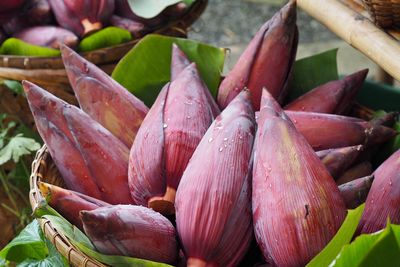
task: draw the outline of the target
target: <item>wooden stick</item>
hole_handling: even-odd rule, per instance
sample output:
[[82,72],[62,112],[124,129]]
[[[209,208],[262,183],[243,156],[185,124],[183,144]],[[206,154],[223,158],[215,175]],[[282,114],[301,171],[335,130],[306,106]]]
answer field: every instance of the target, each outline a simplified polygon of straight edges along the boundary
[[400,81],[400,44],[389,35],[377,27],[368,19],[336,0],[297,0],[297,4],[301,8],[345,41],[363,53],[396,79]]
[[58,83],[69,84],[68,78],[64,69],[58,69],[54,70],[50,69],[35,69],[31,70],[11,68],[4,68],[0,67],[0,77],[4,79],[20,80],[28,80],[34,82],[39,82],[45,80],[51,81],[51,83]]

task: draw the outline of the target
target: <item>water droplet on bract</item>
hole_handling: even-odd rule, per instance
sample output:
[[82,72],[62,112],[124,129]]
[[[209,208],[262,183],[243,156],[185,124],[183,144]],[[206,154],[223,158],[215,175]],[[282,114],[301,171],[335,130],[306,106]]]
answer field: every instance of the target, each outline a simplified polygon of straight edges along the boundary
[[185,118],[190,119],[191,119],[191,116],[188,116]]
[[165,123],[164,122],[163,127],[164,129],[168,127],[169,126]]
[[227,141],[228,139],[229,138],[224,138],[223,141]]
[[219,151],[222,152],[223,150],[222,146],[221,148],[220,146]]
[[84,65],[84,70],[87,74],[89,72],[89,68],[87,64],[85,62]]
[[211,136],[208,140],[209,144],[210,143],[214,140],[213,139]]

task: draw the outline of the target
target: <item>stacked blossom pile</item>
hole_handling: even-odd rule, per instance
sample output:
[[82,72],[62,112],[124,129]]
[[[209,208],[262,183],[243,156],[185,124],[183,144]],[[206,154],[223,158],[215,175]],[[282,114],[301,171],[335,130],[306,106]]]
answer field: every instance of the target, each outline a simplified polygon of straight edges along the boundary
[[149,32],[180,18],[188,9],[188,5],[182,2],[170,6],[154,17],[150,18],[144,18],[137,15],[132,11],[131,6],[127,0],[9,0],[5,1],[0,1],[0,43],[10,37],[16,38],[30,44],[58,49],[62,42],[70,47],[76,47],[82,38],[107,26],[114,26],[127,30],[135,38],[140,37]]
[[344,220],[348,208],[353,208],[366,201],[365,210],[357,233],[369,233],[383,229],[388,217],[392,223],[400,223],[398,208],[400,204],[400,151],[396,152],[369,176],[363,177],[365,170],[357,166],[366,163],[379,146],[398,134],[389,126],[394,120],[393,114],[372,121],[346,116],[353,105],[355,96],[368,71],[363,70],[342,79],[323,84],[283,107],[297,47],[296,8],[293,1],[285,6],[260,29],[233,69],[220,84],[217,103],[201,79],[195,63],[191,63],[177,45],[172,46],[171,81],[164,86],[150,109],[133,95],[94,65],[86,61],[65,45],[61,49],[66,71],[81,108],[68,104],[26,80],[23,84],[37,127],[68,189],[41,182],[38,187],[49,204],[79,229],[84,231],[99,252],[114,255],[122,255],[177,265],[200,266],[237,266],[249,250],[254,236],[266,262],[280,266],[301,266],[306,264],[325,247],[337,232]]

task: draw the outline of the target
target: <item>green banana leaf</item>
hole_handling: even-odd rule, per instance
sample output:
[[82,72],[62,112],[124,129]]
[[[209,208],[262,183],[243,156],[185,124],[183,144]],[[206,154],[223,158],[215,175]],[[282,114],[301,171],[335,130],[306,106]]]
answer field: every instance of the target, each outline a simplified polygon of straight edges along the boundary
[[19,264],[16,266],[27,266],[31,267],[35,266],[48,267],[54,266],[67,267],[68,265],[67,260],[57,252],[53,244],[45,238],[37,221],[35,219],[21,231],[17,237],[12,240],[9,244],[0,251],[0,266],[9,266],[4,262],[9,261]]
[[23,261],[27,256],[33,259],[40,259],[45,257],[48,251],[43,241],[43,237],[40,231],[38,231],[39,226],[37,222],[29,224],[25,229],[24,228],[16,238],[0,251],[0,258],[6,259],[10,261],[19,262]]
[[102,48],[109,47],[124,43],[132,40],[132,36],[130,32],[124,29],[118,27],[114,27],[110,26],[92,34],[82,40],[79,44],[78,50],[81,52],[86,52],[91,51]]
[[332,80],[336,80],[340,77],[338,75],[337,60],[337,49],[327,51],[308,57],[300,59],[295,62],[294,67],[292,79],[289,85],[289,94],[288,99],[290,101],[318,86]]
[[364,209],[364,205],[360,205],[359,207],[353,210],[349,210],[345,220],[335,236],[322,251],[307,264],[307,267],[317,267],[328,266],[337,256],[342,249],[343,246],[350,243],[355,232],[358,224],[360,220]]
[[16,38],[10,38],[3,42],[3,43],[0,48],[0,54],[5,55],[27,56],[50,57],[58,56],[60,55],[60,51],[55,49],[39,46],[33,45]]
[[0,84],[2,84],[7,88],[16,94],[24,96],[25,95],[24,90],[22,86],[21,82],[12,80],[2,80],[4,81],[0,81]]
[[163,86],[170,81],[170,69],[172,44],[175,43],[181,48],[191,61],[196,63],[202,78],[214,96],[216,96],[224,63],[225,53],[224,49],[215,47],[192,40],[162,36],[151,34],[143,38],[118,64],[112,73],[112,77],[145,103],[146,105],[151,106]]
[[366,81],[362,88],[357,96],[357,101],[368,107],[372,109],[379,109],[387,111],[400,111],[400,88],[396,88],[392,86],[387,85],[371,81]]
[[366,235],[362,235],[356,238],[355,241],[348,245],[344,246],[341,252],[330,266],[341,267],[348,267],[352,266],[357,267],[392,266],[400,266],[400,248],[399,244],[400,236],[400,226],[388,223],[386,228],[382,231],[372,234]]

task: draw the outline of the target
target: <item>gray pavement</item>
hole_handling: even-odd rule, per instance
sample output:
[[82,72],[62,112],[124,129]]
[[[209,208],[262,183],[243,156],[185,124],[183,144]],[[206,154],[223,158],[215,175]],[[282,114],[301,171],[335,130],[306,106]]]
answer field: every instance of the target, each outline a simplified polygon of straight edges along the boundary
[[[227,60],[227,71],[232,67],[257,30],[287,1],[284,0],[210,0],[207,8],[201,17],[193,26],[189,36],[191,38],[218,46],[229,48],[231,52]],[[339,74],[348,74],[364,68],[370,68],[369,78],[375,78],[377,69],[375,64],[366,57],[343,41],[318,22],[301,10],[298,10],[298,15],[297,22],[299,29],[299,45],[297,58],[301,58],[307,56],[334,48],[339,48],[338,58]]]

